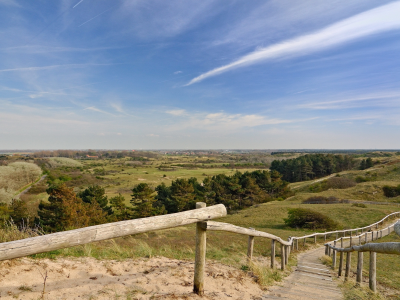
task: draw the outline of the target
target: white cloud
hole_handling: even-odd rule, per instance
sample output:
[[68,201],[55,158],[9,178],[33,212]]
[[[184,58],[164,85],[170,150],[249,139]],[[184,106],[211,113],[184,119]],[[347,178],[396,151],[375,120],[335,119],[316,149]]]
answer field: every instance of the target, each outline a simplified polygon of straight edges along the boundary
[[173,74],[177,75],[175,74],[179,74],[183,72],[181,71],[177,71],[173,73]]
[[392,3],[358,14],[313,33],[305,35],[263,48],[261,48],[244,56],[229,64],[214,69],[192,79],[186,86],[199,82],[209,77],[215,76],[233,69],[273,59],[279,59],[305,55],[340,45],[361,38],[386,31],[394,30],[400,28],[400,20],[399,16],[400,6],[400,0]]
[[169,110],[165,112],[168,114],[170,114],[176,116],[182,116],[186,114],[186,111],[183,109],[178,109],[174,110]]
[[92,107],[88,107],[83,110],[89,110],[101,113],[110,115],[114,116],[114,115],[108,112],[97,108],[93,106]]

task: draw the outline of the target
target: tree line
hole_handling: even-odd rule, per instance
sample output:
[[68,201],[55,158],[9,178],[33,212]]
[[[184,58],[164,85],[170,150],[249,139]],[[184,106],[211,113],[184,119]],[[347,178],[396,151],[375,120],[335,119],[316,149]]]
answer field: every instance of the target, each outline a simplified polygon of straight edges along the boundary
[[4,216],[7,212],[17,225],[39,226],[47,232],[54,232],[95,225],[110,222],[154,216],[163,214],[179,212],[195,208],[195,203],[200,201],[205,202],[209,205],[224,204],[230,212],[248,207],[253,205],[287,197],[291,193],[286,182],[281,179],[281,175],[275,171],[258,170],[253,172],[237,172],[231,176],[221,174],[205,178],[202,183],[193,177],[189,179],[175,179],[169,187],[162,183],[154,189],[146,183],[141,183],[133,187],[131,198],[128,202],[121,194],[114,197],[108,198],[105,194],[105,189],[98,185],[93,185],[77,193],[63,183],[51,186],[46,190],[49,195],[48,201],[41,201],[35,216],[29,211],[25,202],[21,200],[14,200],[12,205],[0,204],[0,211]]
[[308,155],[301,156],[297,158],[284,160],[274,160],[271,164],[270,170],[278,171],[282,175],[282,179],[289,182],[295,182],[313,179],[323,177],[338,172],[351,169],[355,166],[355,160],[349,155],[318,154],[306,154]]

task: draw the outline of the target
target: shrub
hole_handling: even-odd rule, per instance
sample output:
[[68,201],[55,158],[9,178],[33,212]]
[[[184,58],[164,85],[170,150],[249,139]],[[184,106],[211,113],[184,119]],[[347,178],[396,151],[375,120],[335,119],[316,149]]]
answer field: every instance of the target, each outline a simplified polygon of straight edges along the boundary
[[367,206],[365,204],[361,203],[355,203],[351,205],[354,207],[367,208]]
[[354,180],[342,177],[333,177],[328,179],[326,185],[329,190],[329,188],[338,189],[344,189],[356,186],[356,182]]
[[297,228],[318,229],[334,230],[338,227],[338,223],[333,220],[329,217],[323,214],[309,209],[299,208],[288,209],[288,218],[284,219],[285,224],[291,227]]
[[400,185],[397,186],[397,187],[385,185],[382,189],[383,189],[384,195],[387,197],[395,197],[400,195]]

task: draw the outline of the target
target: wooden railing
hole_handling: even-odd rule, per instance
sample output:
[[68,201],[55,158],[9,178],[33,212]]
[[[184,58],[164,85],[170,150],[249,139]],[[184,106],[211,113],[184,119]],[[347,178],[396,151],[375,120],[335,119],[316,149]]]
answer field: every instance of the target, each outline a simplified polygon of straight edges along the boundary
[[[338,277],[342,276],[343,270],[344,253],[346,253],[345,280],[348,280],[351,266],[351,253],[357,251],[357,268],[356,281],[359,286],[362,282],[363,262],[363,252],[370,252],[369,271],[369,288],[376,293],[376,253],[389,254],[395,254],[400,255],[400,243],[396,242],[372,243],[368,243],[369,238],[372,241],[376,240],[390,234],[393,228],[397,235],[400,235],[400,222],[397,222],[379,230],[373,231],[361,233],[361,234],[353,237],[351,236],[346,238],[342,237],[331,242],[325,244],[325,254],[331,256],[332,256],[332,268],[336,269],[336,260],[337,252],[339,252],[340,256],[338,272]],[[349,247],[345,248],[344,239],[349,239]],[[340,248],[335,246],[340,239]],[[357,245],[353,245],[353,241],[355,238]]]
[[[289,237],[287,241],[277,236],[264,232],[245,228],[226,223],[217,222],[209,220],[226,216],[227,213],[224,205],[220,204],[208,207],[202,202],[197,202],[195,210],[153,217],[116,222],[56,233],[9,242],[0,244],[0,261],[10,259],[56,250],[103,240],[152,231],[171,228],[196,223],[196,242],[195,261],[194,284],[193,291],[200,295],[204,295],[204,280],[206,245],[206,234],[207,230],[214,231],[226,231],[246,235],[249,237],[248,242],[248,249],[247,253],[248,261],[251,261],[253,254],[254,238],[257,237],[267,238],[271,240],[271,268],[275,268],[276,242],[280,243],[281,265],[282,271],[288,263],[288,259],[291,251],[295,246],[298,251],[298,241],[302,239],[305,243],[307,238],[313,238],[316,244],[318,236],[324,236],[324,242],[331,234],[336,234],[343,233],[342,241],[346,234],[350,231],[350,241],[352,240],[352,231],[362,231],[379,225],[389,218],[399,216],[399,212],[393,213],[373,224],[360,228],[312,234],[300,237]],[[340,252],[339,248],[334,248],[331,244],[326,244],[326,249],[333,249]],[[348,253],[352,251],[364,251],[362,250],[349,250]],[[336,246],[336,240],[332,242]],[[348,251],[341,249],[344,252]]]

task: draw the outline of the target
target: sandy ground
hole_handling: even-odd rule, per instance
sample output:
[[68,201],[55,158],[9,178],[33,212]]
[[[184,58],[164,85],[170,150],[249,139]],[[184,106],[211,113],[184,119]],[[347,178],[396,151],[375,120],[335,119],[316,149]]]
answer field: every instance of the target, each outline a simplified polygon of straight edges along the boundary
[[251,277],[244,272],[218,263],[207,262],[205,284],[205,297],[202,298],[192,293],[194,268],[193,262],[174,260],[161,257],[154,258],[118,261],[101,261],[91,258],[62,258],[55,260],[44,259],[40,260],[34,260],[26,258],[0,262],[0,299],[42,299],[42,294],[44,283],[43,276],[47,275],[44,299],[173,299],[224,299],[259,300],[264,293]]

